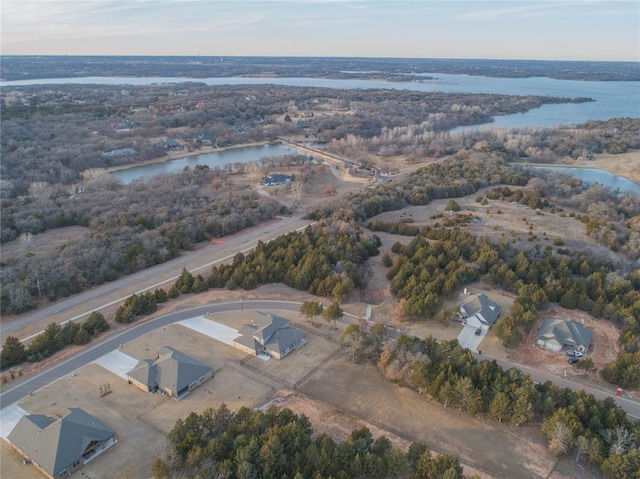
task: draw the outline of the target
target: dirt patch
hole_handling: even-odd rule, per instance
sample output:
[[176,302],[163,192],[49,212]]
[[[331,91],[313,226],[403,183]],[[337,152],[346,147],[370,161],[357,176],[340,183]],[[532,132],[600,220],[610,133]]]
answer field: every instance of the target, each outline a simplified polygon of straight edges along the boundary
[[594,361],[595,366],[599,369],[616,358],[620,349],[618,341],[620,332],[612,323],[593,317],[584,312],[573,310],[568,310],[554,304],[540,314],[536,323],[518,347],[508,353],[510,357],[519,363],[542,370],[548,371],[559,376],[564,376],[576,380],[588,380],[602,387],[610,386],[600,379],[599,374],[595,373],[588,374],[568,364],[568,357],[564,350],[559,352],[551,351],[536,344],[537,332],[545,319],[571,319],[581,323],[593,333],[590,347],[586,355]]
[[[315,437],[326,434],[336,442],[343,442],[355,430],[363,427],[367,427],[375,439],[384,436],[390,441],[394,448],[407,452],[412,442],[384,428],[379,427],[360,418],[350,415],[323,402],[311,398],[297,392],[282,390],[277,392],[273,398],[260,408],[264,410],[271,406],[282,408],[287,408],[299,415],[303,414],[308,418],[312,425]],[[468,465],[464,465],[464,473],[468,476],[477,474],[483,479],[489,479],[493,477]]]

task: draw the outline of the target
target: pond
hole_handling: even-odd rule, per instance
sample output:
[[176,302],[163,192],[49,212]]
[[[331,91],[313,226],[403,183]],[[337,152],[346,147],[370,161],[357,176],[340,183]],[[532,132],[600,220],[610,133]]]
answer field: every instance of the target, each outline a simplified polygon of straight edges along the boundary
[[119,179],[122,183],[127,184],[137,180],[148,178],[163,173],[176,173],[181,171],[186,167],[193,168],[197,165],[206,165],[213,169],[217,167],[221,168],[227,165],[238,163],[249,163],[258,161],[266,157],[275,157],[287,155],[299,154],[297,151],[279,144],[267,144],[259,146],[252,146],[233,148],[221,151],[187,157],[179,159],[137,166],[111,172],[112,177]]
[[545,166],[543,167],[534,167],[537,169],[544,169],[572,176],[579,179],[585,183],[590,184],[600,183],[604,186],[613,190],[618,190],[623,193],[629,192],[640,195],[640,185],[625,178],[602,170],[590,168]]

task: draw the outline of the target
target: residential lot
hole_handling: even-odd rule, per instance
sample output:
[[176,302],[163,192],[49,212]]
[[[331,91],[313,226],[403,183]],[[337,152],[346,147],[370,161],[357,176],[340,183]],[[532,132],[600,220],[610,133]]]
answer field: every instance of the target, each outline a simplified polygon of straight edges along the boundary
[[[372,365],[353,365],[335,342],[310,331],[308,343],[281,361],[250,358],[234,348],[177,323],[157,330],[121,347],[118,352],[136,359],[154,358],[160,346],[170,345],[214,367],[215,376],[179,402],[157,394],[144,393],[119,376],[96,364],[88,365],[20,402],[19,406],[28,412],[52,415],[64,414],[67,407],[80,407],[116,431],[118,444],[77,473],[95,479],[148,479],[152,461],[164,453],[166,435],[179,418],[225,403],[233,410],[270,404],[291,409],[310,418],[317,435],[325,431],[338,441],[343,440],[354,428],[368,426],[375,436],[387,435],[396,446],[405,449],[413,441],[422,441],[435,452],[453,453],[459,457],[468,475],[477,473],[484,479],[511,477],[560,479],[576,477],[573,464],[564,464],[562,472],[558,470],[557,461],[547,450],[546,441],[539,434],[537,425],[518,428],[477,419],[427,400],[414,391],[386,382]],[[2,477],[36,479],[43,477],[34,467],[23,465],[20,456],[3,443],[0,459]],[[251,316],[251,311],[209,316],[227,326],[239,329]],[[296,314],[278,312],[293,321],[301,321],[307,330],[339,335],[339,330],[329,330],[328,325],[312,328]],[[101,397],[99,388],[108,383],[112,392]],[[284,384],[299,384],[299,388],[294,392]]]
[[[65,414],[68,407],[80,407],[116,431],[117,444],[103,455],[91,462],[75,475],[81,478],[82,472],[94,479],[148,479],[152,461],[164,453],[166,435],[178,420],[193,412],[200,413],[208,408],[216,408],[224,402],[233,410],[243,407],[256,407],[267,402],[273,395],[278,382],[254,370],[260,368],[284,381],[295,383],[338,348],[338,344],[310,334],[309,342],[300,350],[293,352],[282,361],[251,359],[252,370],[239,364],[247,356],[235,348],[178,324],[157,330],[121,347],[118,351],[136,359],[154,359],[159,348],[168,344],[214,367],[214,377],[179,402],[158,394],[148,394],[127,383],[123,378],[96,364],[90,364],[52,384],[20,402],[19,406],[27,412],[53,416]],[[0,457],[1,477],[32,479],[44,477],[33,467],[24,465],[21,456],[10,448],[6,443],[2,443]],[[233,327],[239,327],[247,321],[252,312],[230,314],[222,321]],[[101,397],[100,388],[108,384],[112,392]],[[279,312],[286,317],[288,312]]]

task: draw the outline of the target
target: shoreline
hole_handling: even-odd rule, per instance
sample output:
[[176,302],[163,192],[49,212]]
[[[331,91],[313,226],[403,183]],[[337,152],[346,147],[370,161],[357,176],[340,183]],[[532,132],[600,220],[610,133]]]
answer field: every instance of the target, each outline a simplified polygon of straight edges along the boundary
[[[633,150],[625,154],[617,155],[596,155],[596,159],[587,163],[576,164],[565,160],[561,160],[549,163],[518,162],[519,165],[534,167],[554,167],[599,170],[628,180],[640,186],[640,150]],[[632,166],[624,168],[627,165]]]
[[121,171],[133,168],[139,167],[187,158],[200,156],[213,153],[242,148],[260,146],[267,144],[277,144],[277,141],[267,141],[265,142],[258,142],[246,143],[222,147],[203,147],[194,151],[180,150],[182,151],[171,151],[165,156],[160,158],[156,158],[128,165],[123,165],[104,168],[106,173],[112,173],[117,171]]

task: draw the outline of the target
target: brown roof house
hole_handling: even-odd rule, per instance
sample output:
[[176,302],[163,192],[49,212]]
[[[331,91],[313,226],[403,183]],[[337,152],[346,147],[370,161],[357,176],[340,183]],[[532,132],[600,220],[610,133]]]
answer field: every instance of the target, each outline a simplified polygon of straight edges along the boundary
[[213,371],[211,367],[197,359],[168,346],[163,346],[158,352],[158,357],[154,360],[146,359],[139,361],[135,368],[127,374],[128,382],[132,384],[146,392],[154,392],[159,391],[177,400],[181,399],[198,386],[213,376]]
[[592,337],[592,332],[580,323],[573,320],[555,319],[548,319],[543,322],[537,334],[536,344],[537,344],[553,351],[559,351],[564,347],[572,350],[576,350],[584,353],[588,350]]
[[38,414],[27,415],[22,417],[8,436],[8,440],[13,448],[32,461],[35,466],[49,478],[56,479],[66,477],[72,473],[116,443],[115,432],[80,408],[69,408],[68,414],[60,418],[53,418]]
[[476,328],[489,329],[497,319],[501,311],[501,307],[483,294],[468,294],[465,288],[465,292],[459,296],[457,304],[460,309],[459,316],[466,324]]
[[239,330],[239,334],[234,340],[234,346],[243,351],[258,356],[263,355],[270,356],[281,359],[294,350],[303,346],[307,341],[307,337],[306,333],[289,325],[289,320],[275,314],[256,311],[250,323],[244,326]]

